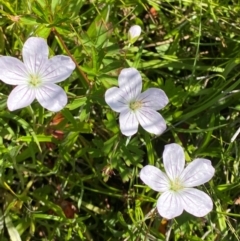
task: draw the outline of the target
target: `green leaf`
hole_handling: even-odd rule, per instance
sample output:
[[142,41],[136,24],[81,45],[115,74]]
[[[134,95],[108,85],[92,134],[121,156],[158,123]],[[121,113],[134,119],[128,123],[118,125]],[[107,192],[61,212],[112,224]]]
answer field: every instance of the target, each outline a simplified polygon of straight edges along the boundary
[[51,10],[54,15],[56,8],[61,2],[61,0],[52,0],[51,3]]
[[[0,28],[0,53],[1,55],[4,51],[5,47],[5,41],[3,31],[1,27]],[[1,110],[1,106],[0,108]]]
[[[40,135],[36,135],[35,137],[35,141],[36,140],[39,142],[53,142],[54,138],[52,136]],[[32,136],[22,136],[18,138],[17,141],[32,142],[34,140]]]
[[25,16],[20,16],[20,23],[28,25],[35,25],[41,23],[42,23],[44,22],[40,19],[38,19],[34,16],[30,15],[23,15]]
[[51,28],[47,27],[45,26],[47,25],[39,25],[36,30],[35,33],[37,35],[40,37],[47,39],[51,31]]
[[82,97],[80,98],[74,99],[72,103],[71,103],[66,106],[69,110],[73,110],[79,107],[84,105],[86,102],[87,98],[86,97]]
[[95,47],[98,47],[108,42],[109,37],[110,38],[112,30],[112,26],[109,24],[108,23],[109,16],[111,9],[110,5],[106,5],[105,7],[100,14],[97,15],[97,16],[93,21],[87,31],[87,33],[92,42],[94,42]]

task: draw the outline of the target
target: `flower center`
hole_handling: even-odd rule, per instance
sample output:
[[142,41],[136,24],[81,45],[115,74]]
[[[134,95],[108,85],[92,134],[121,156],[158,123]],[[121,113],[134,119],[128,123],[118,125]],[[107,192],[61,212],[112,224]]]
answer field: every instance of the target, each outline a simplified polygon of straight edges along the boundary
[[40,77],[36,75],[30,74],[29,78],[30,76],[29,83],[31,87],[38,87],[42,82],[41,78]]
[[130,109],[134,111],[142,107],[142,105],[141,101],[132,101],[134,102],[130,102],[129,107]]
[[171,181],[170,182],[170,190],[174,191],[178,191],[183,189],[184,187],[182,181],[177,178],[175,180]]

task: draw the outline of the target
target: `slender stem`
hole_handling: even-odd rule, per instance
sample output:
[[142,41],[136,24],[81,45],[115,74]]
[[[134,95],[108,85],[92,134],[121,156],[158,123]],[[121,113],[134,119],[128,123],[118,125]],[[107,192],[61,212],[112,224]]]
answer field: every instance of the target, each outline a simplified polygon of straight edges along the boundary
[[33,110],[31,105],[30,105],[26,108],[27,110],[30,114],[32,116],[33,124],[33,129],[35,132],[37,128],[36,123],[36,116]]
[[169,222],[169,228],[166,233],[166,237],[165,241],[169,241],[170,240],[170,236],[173,224],[173,222],[171,219]]
[[234,142],[238,135],[239,135],[240,131],[240,126],[233,136],[230,141],[231,143]]
[[52,31],[57,37],[61,43],[64,49],[67,53],[71,59],[72,59],[76,66],[76,67],[82,78],[85,82],[83,84],[86,86],[91,87],[91,85],[87,77],[84,73],[80,68],[76,60],[70,52],[64,42],[61,36],[54,27],[53,29],[52,27]]

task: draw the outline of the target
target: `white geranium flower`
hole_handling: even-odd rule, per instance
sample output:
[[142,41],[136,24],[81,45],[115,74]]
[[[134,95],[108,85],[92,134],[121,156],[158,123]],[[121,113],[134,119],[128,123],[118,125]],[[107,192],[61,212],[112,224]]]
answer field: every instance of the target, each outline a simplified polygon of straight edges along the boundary
[[134,68],[124,68],[121,72],[118,78],[119,88],[113,87],[107,90],[105,94],[105,100],[108,105],[115,111],[120,113],[119,119],[120,125],[120,129],[123,134],[127,136],[131,136],[137,132],[139,123],[145,130],[149,132],[154,134],[159,135],[166,129],[166,124],[164,118],[155,110],[159,110],[166,106],[169,101],[164,91],[160,89],[156,88],[150,88],[141,94],[142,86],[142,79],[140,73]]
[[10,94],[7,101],[7,105],[10,111],[11,111],[25,107],[31,104],[35,98],[36,98],[43,107],[51,111],[57,112],[65,106],[67,102],[67,96],[62,88],[55,84],[64,80],[69,77],[75,68],[75,64],[70,57],[62,55],[55,56],[49,59],[48,58],[49,52],[47,43],[43,38],[35,37],[30,37],[24,44],[22,52],[23,62],[16,58],[7,56],[0,57],[0,79],[7,84],[16,85]]
[[135,25],[131,26],[128,32],[128,38],[131,44],[132,44],[137,41],[138,37],[139,38],[141,34],[141,27],[138,25]]
[[215,170],[209,160],[200,158],[193,160],[184,170],[185,159],[183,149],[177,144],[173,143],[173,144],[166,145],[163,154],[163,161],[166,173],[166,174],[154,166],[148,165],[142,168],[140,175],[141,180],[151,188],[154,190],[162,193],[157,202],[157,208],[160,215],[165,218],[171,219],[182,214],[183,210],[184,210],[195,216],[200,217],[204,216],[210,212],[213,208],[213,204],[211,198],[205,193],[193,187],[206,183],[213,177]]

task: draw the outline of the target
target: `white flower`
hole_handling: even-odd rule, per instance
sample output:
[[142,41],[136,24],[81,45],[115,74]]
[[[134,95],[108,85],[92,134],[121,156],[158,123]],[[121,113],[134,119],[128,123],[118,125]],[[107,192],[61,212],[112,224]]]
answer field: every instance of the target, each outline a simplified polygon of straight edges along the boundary
[[215,170],[209,160],[200,158],[193,160],[184,170],[185,159],[183,149],[177,144],[173,143],[173,144],[166,145],[163,154],[163,161],[166,173],[166,174],[154,166],[148,165],[142,168],[140,175],[141,180],[154,190],[162,193],[157,202],[157,208],[160,215],[165,218],[171,219],[182,214],[183,210],[184,210],[195,216],[200,217],[204,216],[212,210],[213,206],[211,198],[203,192],[193,187],[206,183],[213,177]]
[[131,44],[132,44],[137,41],[137,40],[139,37],[141,33],[141,27],[138,25],[135,25],[131,26],[128,32],[128,38]]
[[108,105],[115,111],[120,113],[119,119],[121,132],[126,136],[130,136],[136,133],[138,129],[138,123],[147,131],[154,134],[159,135],[166,129],[166,124],[164,118],[155,110],[159,110],[166,106],[168,102],[168,98],[163,90],[156,88],[150,88],[141,94],[142,86],[142,79],[140,73],[134,68],[124,68],[121,72],[118,78],[119,88],[113,87],[107,90],[105,94],[105,100]]
[[25,107],[31,104],[35,98],[36,98],[43,107],[51,111],[57,112],[65,106],[67,102],[67,96],[62,88],[55,84],[64,80],[69,77],[75,68],[75,64],[70,57],[62,55],[55,56],[49,59],[48,58],[49,52],[47,43],[44,39],[36,37],[30,37],[24,44],[22,52],[23,62],[16,58],[7,56],[0,57],[0,79],[7,84],[16,85],[10,94],[7,101],[7,105],[10,111],[11,111]]

